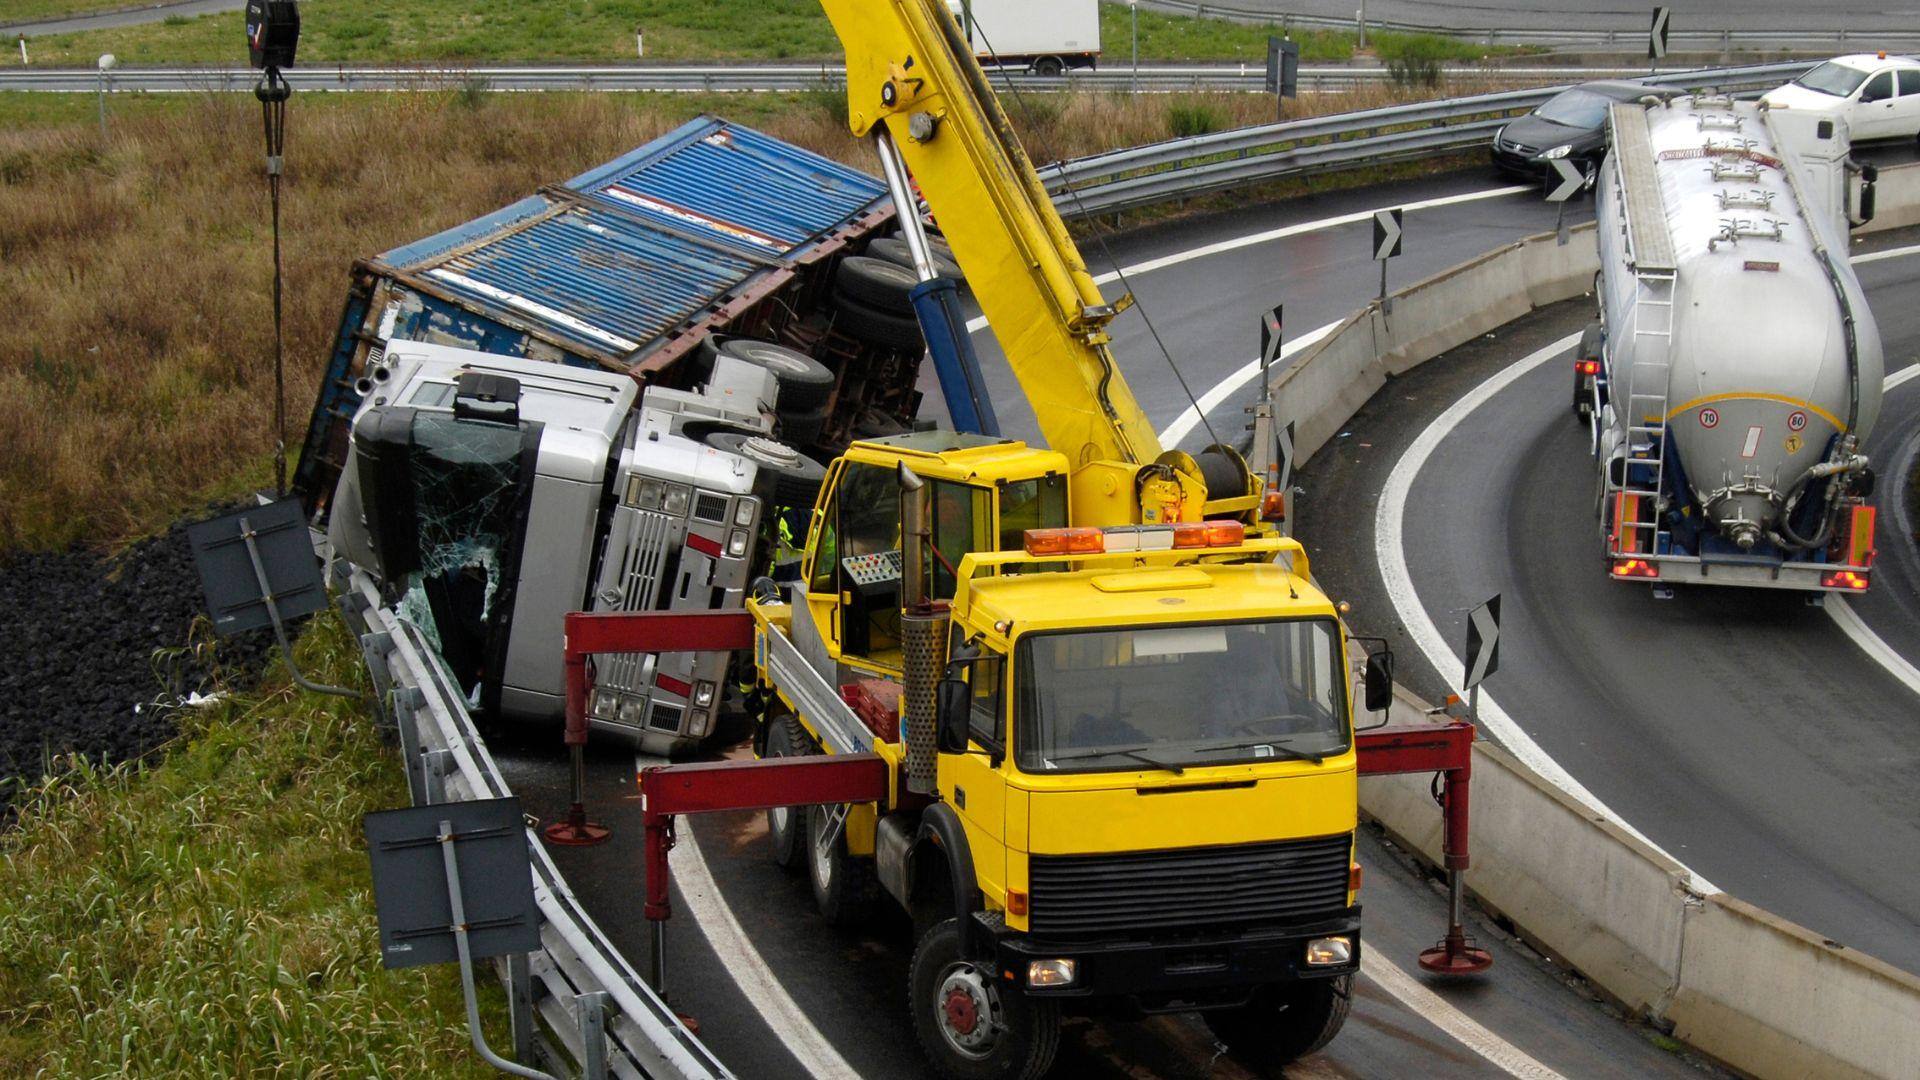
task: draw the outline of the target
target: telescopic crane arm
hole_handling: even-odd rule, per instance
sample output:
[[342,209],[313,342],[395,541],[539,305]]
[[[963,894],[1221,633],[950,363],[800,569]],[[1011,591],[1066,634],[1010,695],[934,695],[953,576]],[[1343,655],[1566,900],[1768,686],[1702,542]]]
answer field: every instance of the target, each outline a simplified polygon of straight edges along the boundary
[[1077,473],[1101,461],[1115,475],[1135,472],[1162,457],[1161,444],[1118,369],[1109,346],[1108,324],[1132,299],[1109,305],[1100,292],[943,0],[821,0],[846,52],[850,128],[856,136],[875,137],[883,127],[935,214],[1037,417],[1049,446],[1068,455]]

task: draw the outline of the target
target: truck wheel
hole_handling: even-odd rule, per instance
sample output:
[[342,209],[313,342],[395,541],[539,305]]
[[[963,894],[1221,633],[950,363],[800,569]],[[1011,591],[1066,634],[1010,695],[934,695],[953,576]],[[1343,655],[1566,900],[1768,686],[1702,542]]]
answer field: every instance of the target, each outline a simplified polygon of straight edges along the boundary
[[1031,69],[1035,75],[1046,77],[1057,77],[1063,75],[1066,68],[1064,60],[1057,56],[1043,56],[1034,61]]
[[919,283],[915,271],[907,266],[882,258],[867,256],[850,256],[842,260],[836,272],[835,283],[838,290],[847,297],[880,310],[912,317],[914,311],[910,292]]
[[702,440],[705,445],[747,458],[772,477],[771,496],[776,506],[812,507],[825,476],[825,467],[787,445],[764,436],[734,431],[716,430],[706,434]]
[[824,405],[832,395],[836,382],[834,372],[807,354],[774,343],[747,338],[732,338],[719,345],[716,352],[765,368],[773,374],[778,385],[780,409],[802,412]]
[[[774,863],[785,870],[796,874],[803,865],[806,855],[806,840],[803,825],[805,809],[800,807],[775,807],[766,811],[768,831]],[[813,749],[795,717],[783,714],[776,717],[769,724],[765,757],[769,759],[808,756]]]
[[837,290],[834,299],[837,311],[835,325],[842,332],[861,341],[904,351],[919,352],[925,349],[923,334],[916,317],[879,309]]
[[909,982],[909,1007],[916,1036],[936,1072],[953,1080],[1033,1080],[1049,1070],[1059,1045],[1058,1009],[1054,1002],[1029,997],[999,981],[993,968],[961,958],[959,919],[948,918],[923,934],[912,958]]
[[[888,237],[877,238],[869,242],[866,251],[869,256],[876,257],[912,271],[914,268],[910,248],[905,238],[897,235]],[[929,237],[929,245],[935,271],[938,276],[951,278],[964,284],[963,272],[947,251],[938,246]]]
[[818,908],[830,926],[851,927],[864,922],[870,913],[874,882],[871,861],[848,854],[844,830],[845,804],[815,805],[808,807],[807,864],[813,892]]
[[1284,1065],[1326,1046],[1339,1033],[1351,1006],[1351,975],[1329,979],[1311,980],[1259,992],[1251,1003],[1237,1008],[1204,1012],[1201,1018],[1216,1037],[1242,1062],[1276,1076]]

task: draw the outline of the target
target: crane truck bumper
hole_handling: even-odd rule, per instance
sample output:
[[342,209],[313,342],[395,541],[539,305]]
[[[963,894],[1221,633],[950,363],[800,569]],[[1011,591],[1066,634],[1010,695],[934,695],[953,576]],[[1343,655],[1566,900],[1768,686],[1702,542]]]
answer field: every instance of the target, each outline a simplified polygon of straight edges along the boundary
[[1357,905],[1324,917],[1254,930],[1178,936],[1128,935],[1095,941],[1050,941],[1007,929],[995,913],[975,916],[983,933],[990,936],[1001,979],[1036,997],[1082,1000],[1086,1005],[1115,1004],[1149,1013],[1242,1005],[1258,987],[1355,973],[1359,970],[1361,908]]

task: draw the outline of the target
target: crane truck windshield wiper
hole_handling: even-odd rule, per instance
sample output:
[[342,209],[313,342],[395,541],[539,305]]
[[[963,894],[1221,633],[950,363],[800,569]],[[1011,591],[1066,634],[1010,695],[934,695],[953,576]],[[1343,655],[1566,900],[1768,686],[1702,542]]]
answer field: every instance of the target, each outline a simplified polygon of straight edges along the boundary
[[1070,754],[1049,756],[1049,762],[1069,761],[1111,756],[1118,756],[1130,758],[1176,775],[1183,775],[1186,769],[1182,766],[1158,759],[1136,749],[1120,748],[1102,748]]

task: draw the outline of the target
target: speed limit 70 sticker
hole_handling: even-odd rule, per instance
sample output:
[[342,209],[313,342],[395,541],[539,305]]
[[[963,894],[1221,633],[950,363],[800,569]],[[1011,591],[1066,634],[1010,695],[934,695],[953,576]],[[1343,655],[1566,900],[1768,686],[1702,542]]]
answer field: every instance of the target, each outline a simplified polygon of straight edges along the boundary
[[1717,410],[1707,406],[1699,411],[1699,421],[1702,427],[1710,429],[1718,425],[1720,418]]

